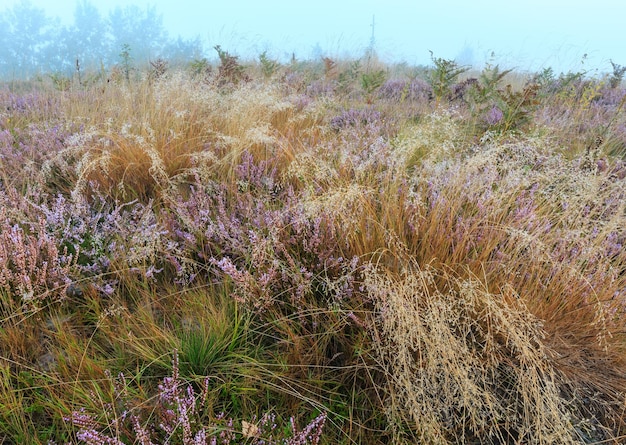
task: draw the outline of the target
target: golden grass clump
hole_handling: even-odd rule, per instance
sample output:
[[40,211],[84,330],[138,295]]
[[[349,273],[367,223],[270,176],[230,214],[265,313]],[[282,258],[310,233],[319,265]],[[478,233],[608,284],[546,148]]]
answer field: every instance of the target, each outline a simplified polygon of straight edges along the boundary
[[[376,314],[373,319],[376,352],[385,371],[388,419],[397,427],[398,440],[409,438],[426,443],[567,443],[574,443],[579,438],[573,437],[573,425],[586,419],[576,419],[570,411],[569,402],[563,399],[559,388],[564,380],[551,361],[555,356],[546,344],[541,321],[532,315],[510,287],[501,294],[492,294],[475,279],[459,279],[440,271],[409,264],[403,273],[395,276],[371,268],[365,275],[365,286],[376,307]],[[408,425],[408,434],[400,425]]]
[[[254,158],[270,160],[277,166],[286,166],[290,160],[291,142],[284,137],[296,138],[310,127],[315,125],[315,118],[309,120],[304,112],[298,113],[293,105],[282,97],[278,88],[262,84],[248,83],[236,89],[220,91],[211,85],[199,82],[181,71],[155,82],[144,82],[132,87],[122,86],[120,96],[104,95],[97,107],[73,110],[86,125],[84,136],[71,138],[69,148],[60,153],[57,165],[70,158],[74,159],[75,171],[65,173],[75,177],[75,193],[86,187],[97,187],[116,198],[127,201],[138,199],[143,202],[168,196],[169,192],[187,183],[190,177],[197,174],[214,177],[231,171],[240,162],[243,151],[253,154]],[[58,173],[53,168],[55,162],[49,162],[47,168],[48,173]]]
[[394,142],[394,154],[399,162],[404,162],[408,168],[420,163],[425,158],[435,161],[441,161],[454,155],[466,140],[459,120],[460,115],[453,110],[443,108],[438,109],[422,118],[422,122],[408,126],[401,131]]

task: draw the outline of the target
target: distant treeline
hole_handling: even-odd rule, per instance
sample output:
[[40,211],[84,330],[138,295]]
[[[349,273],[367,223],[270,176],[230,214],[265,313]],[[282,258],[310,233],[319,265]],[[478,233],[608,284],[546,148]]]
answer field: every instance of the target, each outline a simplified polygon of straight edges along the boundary
[[164,27],[162,17],[154,6],[143,9],[135,5],[114,8],[107,16],[102,15],[96,6],[87,0],[78,0],[71,25],[62,25],[59,18],[47,16],[44,10],[33,5],[27,0],[23,0],[12,7],[0,10],[0,79],[28,78],[43,73],[68,74],[77,70],[91,71],[114,65],[130,58],[138,64],[161,58],[171,61],[188,60],[201,57],[203,49],[199,38],[189,40],[170,36]]

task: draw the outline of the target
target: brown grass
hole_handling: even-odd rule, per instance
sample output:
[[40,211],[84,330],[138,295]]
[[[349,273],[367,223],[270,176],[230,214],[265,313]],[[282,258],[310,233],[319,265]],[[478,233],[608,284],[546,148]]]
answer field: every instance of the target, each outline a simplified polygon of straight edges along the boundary
[[[130,376],[126,385],[148,419],[159,380],[171,370],[170,356],[177,349],[184,377],[197,385],[201,375],[211,377],[210,419],[225,411],[243,419],[273,409],[285,418],[329,411],[329,443],[619,443],[626,432],[626,329],[624,325],[626,183],[619,176],[620,162],[606,145],[585,150],[597,87],[590,85],[579,94],[563,93],[544,105],[524,132],[476,136],[475,118],[464,104],[393,102],[359,90],[358,77],[332,94],[306,97],[306,81],[316,78],[314,69],[296,86],[287,84],[286,76],[298,74],[295,64],[276,77],[228,87],[181,71],[132,83],[100,85],[58,92],[59,112],[33,111],[33,122],[56,118],[67,129],[83,126],[63,142],[63,147],[30,164],[24,178],[1,167],[2,268],[15,272],[10,259],[12,226],[23,226],[30,245],[39,248],[78,222],[52,224],[49,207],[58,194],[77,205],[99,204],[92,212],[115,210],[106,233],[98,226],[62,241],[95,250],[62,265],[58,286],[38,281],[39,305],[22,301],[11,283],[0,289],[0,440],[18,442],[44,426],[54,432],[36,439],[74,440],[76,431],[64,418],[80,407],[101,414],[114,397],[106,370]],[[331,127],[330,120],[350,108],[379,112],[380,121]],[[319,80],[333,84],[351,65],[327,62],[316,67]],[[247,277],[251,290],[238,288],[237,279],[216,266],[223,257]],[[112,256],[101,269],[83,265],[90,255]],[[258,166],[262,178],[242,179],[242,169]],[[40,249],[39,274],[54,254]],[[15,282],[32,280],[22,272],[10,276]],[[22,117],[15,125],[26,127],[30,118]],[[55,234],[41,235],[53,225]],[[101,290],[106,281],[114,292]]]

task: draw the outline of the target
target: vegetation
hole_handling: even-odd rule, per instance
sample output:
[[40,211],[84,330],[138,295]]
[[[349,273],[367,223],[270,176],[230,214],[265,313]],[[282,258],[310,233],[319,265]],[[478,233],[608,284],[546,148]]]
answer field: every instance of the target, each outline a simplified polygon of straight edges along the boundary
[[144,68],[134,65],[134,46],[122,48],[122,67],[81,70],[64,80],[54,75],[0,87],[0,441],[4,443],[63,444],[294,444],[483,443],[487,444],[620,443],[626,439],[626,220],[626,123],[621,66],[608,78],[589,78],[579,72],[556,76],[550,70],[528,77],[492,66],[474,76],[453,62],[433,57],[434,67],[384,66],[374,59],[277,62],[264,53],[248,65],[217,45],[218,66],[198,57],[182,68],[158,58]]
[[37,7],[27,0],[23,0],[11,6],[0,7],[0,80],[14,80],[50,75],[67,77],[84,69],[97,74],[102,65],[108,69],[121,64],[124,74],[128,73],[128,63],[132,57],[137,64],[144,66],[159,58],[165,59],[177,64],[200,55],[203,49],[199,38],[193,39],[171,38],[164,27],[162,17],[153,5],[142,9],[135,5],[114,8],[104,17],[96,5],[88,0],[77,1],[71,25],[62,25],[59,19],[48,17],[43,9]]

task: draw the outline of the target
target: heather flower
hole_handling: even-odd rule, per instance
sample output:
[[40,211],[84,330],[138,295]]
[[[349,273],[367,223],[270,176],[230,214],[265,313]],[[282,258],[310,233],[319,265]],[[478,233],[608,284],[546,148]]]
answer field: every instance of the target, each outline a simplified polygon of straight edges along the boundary
[[432,98],[432,89],[428,83],[422,79],[416,77],[410,81],[399,79],[389,79],[378,89],[377,93],[380,98],[397,102],[407,101],[418,102],[425,102]]
[[85,429],[92,429],[96,427],[97,423],[93,416],[93,415],[86,413],[84,408],[82,408],[78,411],[74,411],[69,419],[68,417],[64,420],[72,422],[72,424],[80,428]]
[[289,97],[290,101],[294,106],[297,111],[301,111],[304,110],[312,104],[314,100],[310,96],[302,94],[297,94]]
[[329,97],[333,95],[335,91],[338,87],[338,83],[335,81],[322,80],[318,80],[309,84],[306,88],[306,95],[312,98],[325,97]]
[[78,432],[77,435],[78,440],[82,441],[87,445],[126,445],[118,439],[107,436],[95,430],[91,429],[85,429]]
[[271,166],[269,161],[262,160],[256,163],[252,155],[247,151],[242,154],[242,161],[236,168],[236,173],[239,180],[240,188],[246,191],[250,188],[256,191],[263,191],[271,193],[275,192],[277,186],[276,179],[277,169]]
[[303,73],[295,71],[291,71],[286,73],[283,78],[283,83],[287,88],[289,90],[295,92],[301,93],[306,87],[306,80]]
[[404,80],[400,79],[390,79],[385,81],[378,90],[378,95],[382,98],[399,102],[404,99],[408,96],[408,82]]
[[501,109],[498,107],[494,105],[489,109],[485,115],[485,122],[489,125],[491,126],[496,125],[502,120],[504,115]]
[[332,129],[337,131],[349,127],[360,127],[369,125],[379,123],[381,119],[381,113],[370,108],[360,109],[353,108],[344,111],[330,120],[330,126]]
[[593,103],[599,105],[604,108],[612,111],[617,109],[622,102],[626,96],[626,89],[620,88],[611,88],[607,86],[603,86],[599,91],[599,94],[593,98]]
[[[126,415],[134,410],[126,394],[127,384],[122,374],[116,381],[112,382],[116,397],[123,402],[123,413],[115,413],[113,404],[106,404],[107,416],[111,425],[99,425],[94,414],[87,413],[82,407],[66,419],[78,428],[77,439],[89,445],[124,445],[119,438],[105,433],[102,431],[118,431],[122,427],[131,433],[129,438],[135,443],[142,445],[151,445],[156,444],[155,440],[164,433],[167,438],[167,443],[186,445],[204,445],[208,443],[218,443],[225,445],[241,443],[241,440],[249,440],[251,444],[257,445],[279,443],[286,445],[314,445],[319,442],[327,414],[321,414],[301,430],[297,429],[294,419],[290,420],[291,436],[279,441],[273,436],[277,426],[274,413],[265,413],[257,423],[255,417],[249,422],[242,420],[242,429],[238,432],[235,428],[233,419],[220,414],[211,425],[206,423],[204,410],[209,381],[205,379],[204,387],[198,395],[191,385],[184,383],[179,375],[178,356],[175,350],[172,362],[172,375],[164,378],[158,386],[158,402],[151,414],[146,418],[139,414]],[[120,421],[125,423],[114,428],[114,423]]]
[[72,270],[75,264],[75,258],[65,249],[61,250],[56,239],[46,231],[44,220],[40,220],[31,230],[26,230],[18,224],[11,224],[4,207],[0,213],[0,286],[11,295],[17,295],[22,302],[32,304],[37,304],[45,300],[59,300],[64,298],[66,290],[71,282]]

